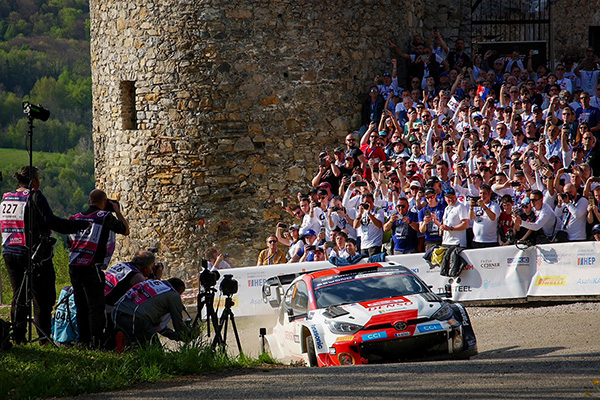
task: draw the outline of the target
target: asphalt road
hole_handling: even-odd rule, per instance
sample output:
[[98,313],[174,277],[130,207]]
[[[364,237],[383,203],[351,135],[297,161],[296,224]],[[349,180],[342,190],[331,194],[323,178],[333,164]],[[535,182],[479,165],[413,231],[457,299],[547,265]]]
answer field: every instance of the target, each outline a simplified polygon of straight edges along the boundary
[[479,355],[467,361],[412,362],[399,364],[328,368],[287,367],[246,370],[237,373],[192,377],[114,392],[84,397],[94,399],[289,399],[487,399],[562,399],[583,398],[585,390],[593,390],[592,381],[600,378],[600,303],[579,303],[555,306],[530,308],[473,308],[469,309],[478,340]]

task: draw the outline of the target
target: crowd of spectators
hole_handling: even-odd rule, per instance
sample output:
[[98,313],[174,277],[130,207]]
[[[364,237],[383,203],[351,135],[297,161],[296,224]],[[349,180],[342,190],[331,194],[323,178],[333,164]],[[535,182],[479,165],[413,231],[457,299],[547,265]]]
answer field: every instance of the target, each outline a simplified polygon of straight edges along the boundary
[[390,41],[390,53],[407,63],[408,78],[402,86],[398,79],[398,60],[390,60],[391,70],[375,77],[362,106],[362,128],[345,136],[345,146],[321,152],[310,190],[297,196],[298,206],[284,204],[284,208],[295,220],[292,226],[279,223],[261,259],[262,264],[281,257],[269,253],[269,248],[281,252],[271,241],[287,246],[287,262],[346,258],[358,252],[371,256],[383,252],[398,254],[422,252],[439,245],[471,248],[600,239],[600,177],[600,119],[600,59],[587,47],[584,58],[566,57],[552,70],[545,65],[534,65],[534,50],[523,56],[517,51],[504,56],[488,50],[485,54],[467,54],[463,40],[458,39],[451,50],[438,31],[434,30],[429,41],[415,35],[411,48],[404,51]]

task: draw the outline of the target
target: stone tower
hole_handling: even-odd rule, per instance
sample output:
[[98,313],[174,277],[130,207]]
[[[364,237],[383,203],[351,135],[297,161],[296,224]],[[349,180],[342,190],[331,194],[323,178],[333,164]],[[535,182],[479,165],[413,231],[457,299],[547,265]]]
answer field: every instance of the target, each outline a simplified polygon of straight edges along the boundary
[[170,264],[169,274],[186,278],[197,268],[204,249],[213,243],[231,255],[236,265],[253,265],[266,236],[284,216],[279,203],[284,195],[294,199],[297,191],[306,191],[314,174],[318,152],[342,145],[344,136],[359,125],[361,102],[374,75],[391,70],[387,39],[403,44],[411,34],[419,32],[424,0],[401,1],[347,0],[319,1],[161,0],[91,0],[91,46],[96,177],[98,186],[119,200],[131,225],[131,235],[118,243],[115,260],[128,259],[136,249],[159,246],[161,258]]

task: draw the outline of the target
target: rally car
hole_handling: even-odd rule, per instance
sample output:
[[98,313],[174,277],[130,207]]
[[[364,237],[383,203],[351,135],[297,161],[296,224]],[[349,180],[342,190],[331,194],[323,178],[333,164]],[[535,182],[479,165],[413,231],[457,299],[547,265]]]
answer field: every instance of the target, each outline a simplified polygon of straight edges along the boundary
[[[264,336],[266,350],[275,358],[284,361],[303,361],[310,366],[327,366],[393,362],[416,359],[430,359],[451,358],[466,359],[477,354],[476,338],[467,312],[462,305],[434,294],[420,278],[407,268],[392,262],[373,264],[365,264],[341,267],[301,274],[295,277],[283,276],[268,278],[263,287],[263,299],[274,307],[278,307],[278,319],[270,334]],[[286,291],[283,287],[289,283]]]

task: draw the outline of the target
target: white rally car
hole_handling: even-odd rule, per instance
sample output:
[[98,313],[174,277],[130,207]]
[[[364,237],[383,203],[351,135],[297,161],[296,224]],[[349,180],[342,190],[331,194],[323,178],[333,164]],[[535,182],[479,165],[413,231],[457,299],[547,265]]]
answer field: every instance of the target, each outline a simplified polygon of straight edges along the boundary
[[[467,312],[461,304],[444,299],[433,293],[422,280],[407,268],[392,262],[373,264],[363,264],[318,271],[297,276],[292,282],[284,276],[270,278],[263,287],[263,298],[274,307],[279,307],[277,324],[265,338],[268,350],[273,357],[285,361],[302,361],[311,366],[324,366],[395,362],[411,359],[467,358],[478,353],[476,340]],[[291,283],[285,292],[283,285]]]

